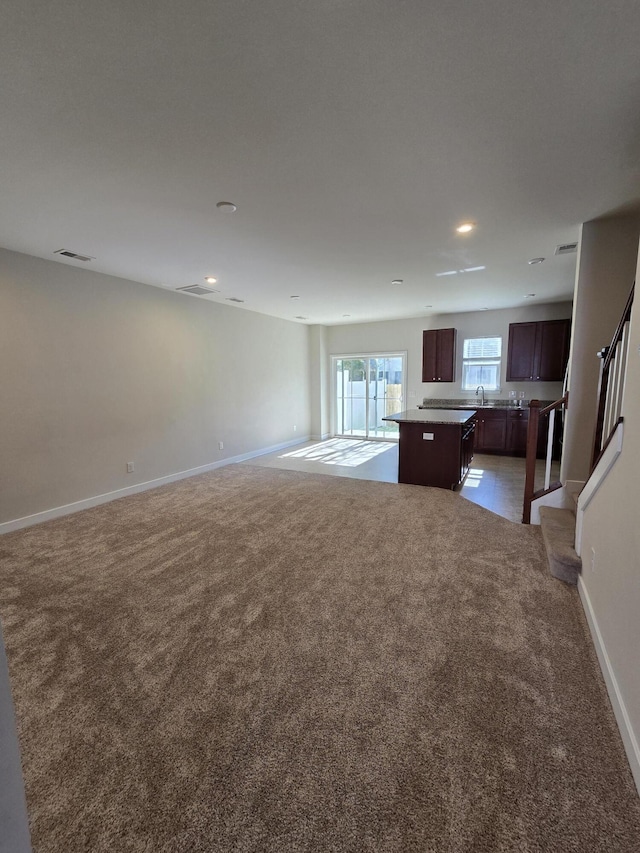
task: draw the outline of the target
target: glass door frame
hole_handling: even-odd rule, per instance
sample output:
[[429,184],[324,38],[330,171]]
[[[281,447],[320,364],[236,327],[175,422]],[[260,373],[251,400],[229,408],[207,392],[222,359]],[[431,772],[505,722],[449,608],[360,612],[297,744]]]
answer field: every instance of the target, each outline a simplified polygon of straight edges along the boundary
[[369,410],[370,402],[368,372],[368,362],[367,365],[367,380],[365,384],[366,391],[365,402],[365,429],[366,435],[357,436],[339,432],[337,421],[338,410],[337,405],[337,362],[343,360],[359,359],[367,361],[371,359],[401,358],[402,363],[401,401],[403,405],[406,399],[407,365],[407,351],[396,350],[383,352],[333,354],[330,356],[331,362],[331,404],[330,408],[331,420],[331,435],[336,437],[351,438],[355,440],[380,441],[399,441],[399,432],[392,436],[375,436],[369,435]]

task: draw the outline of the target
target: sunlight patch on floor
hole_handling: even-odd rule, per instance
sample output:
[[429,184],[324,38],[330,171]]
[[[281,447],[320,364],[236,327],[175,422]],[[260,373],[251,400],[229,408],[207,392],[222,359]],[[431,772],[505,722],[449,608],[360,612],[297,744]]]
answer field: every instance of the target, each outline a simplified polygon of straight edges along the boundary
[[484,472],[482,469],[475,469],[471,468],[468,472],[463,484],[463,488],[477,488],[481,483]]
[[393,443],[387,442],[357,441],[350,439],[331,439],[315,445],[281,454],[278,458],[295,458],[321,462],[325,464],[351,467],[355,467],[364,463],[378,455],[390,449]]

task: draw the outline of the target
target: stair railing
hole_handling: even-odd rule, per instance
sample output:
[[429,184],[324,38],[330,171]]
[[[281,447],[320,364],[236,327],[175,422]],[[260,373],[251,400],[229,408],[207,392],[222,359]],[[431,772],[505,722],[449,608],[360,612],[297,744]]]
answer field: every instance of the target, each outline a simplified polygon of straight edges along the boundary
[[[591,464],[592,472],[615,434],[618,426],[623,420],[621,416],[626,368],[629,346],[630,321],[635,287],[634,283],[610,345],[597,354],[601,360],[595,435]],[[540,409],[540,400],[531,400],[529,407],[529,419],[527,439],[525,488],[523,508],[523,523],[530,523],[532,501],[560,487],[560,483],[550,483],[551,462],[553,458],[556,412],[568,407],[568,394],[546,407]],[[547,438],[544,487],[535,489],[536,463],[539,447],[540,419],[549,416],[549,426]]]
[[[532,501],[560,487],[560,483],[551,483],[551,468],[557,433],[556,424],[556,413],[567,408],[569,395],[567,392],[563,397],[547,406],[542,408],[539,400],[531,400],[529,406],[529,416],[527,438],[525,484],[522,521],[526,524],[530,523]],[[537,490],[535,486],[536,472],[536,462],[538,454],[541,418],[548,417],[548,427],[545,454],[545,467],[544,484],[542,488]]]
[[628,355],[630,319],[634,296],[635,282],[634,284],[610,345],[602,349],[597,355],[601,360],[595,435],[591,464],[592,472],[613,435],[618,425],[622,420],[621,415],[625,373]]

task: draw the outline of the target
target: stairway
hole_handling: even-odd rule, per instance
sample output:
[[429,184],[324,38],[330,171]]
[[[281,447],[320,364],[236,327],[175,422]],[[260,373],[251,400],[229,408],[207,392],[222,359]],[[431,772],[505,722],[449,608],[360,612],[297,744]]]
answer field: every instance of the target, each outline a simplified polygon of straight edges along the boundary
[[567,583],[575,585],[581,571],[582,561],[574,549],[576,519],[575,512],[570,509],[564,509],[547,506],[542,506],[539,511],[541,528],[549,562],[551,574],[555,577]]

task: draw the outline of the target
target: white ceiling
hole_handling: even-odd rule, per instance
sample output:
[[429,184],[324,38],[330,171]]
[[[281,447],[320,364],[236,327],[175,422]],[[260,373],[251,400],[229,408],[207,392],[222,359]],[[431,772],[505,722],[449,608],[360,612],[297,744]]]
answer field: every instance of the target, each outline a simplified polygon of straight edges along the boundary
[[[556,244],[578,240],[580,223],[640,199],[640,2],[636,0],[465,0],[117,0],[4,0],[0,41],[0,246],[173,290],[217,275],[220,294],[206,299],[242,298],[247,309],[291,319],[300,314],[311,323],[329,324],[522,305],[527,292],[542,302],[571,298],[576,256],[554,257]],[[61,260],[52,252],[62,248],[96,257],[90,264]],[[476,232],[461,238],[453,227],[466,218],[479,223]],[[437,272],[482,265],[487,270],[437,278]],[[220,199],[237,203],[237,213],[225,215],[215,208]],[[526,261],[538,255],[548,259],[535,267]]]

